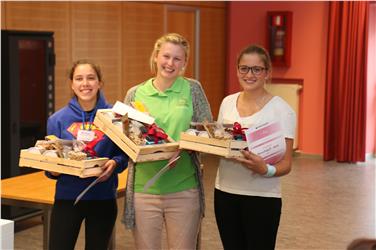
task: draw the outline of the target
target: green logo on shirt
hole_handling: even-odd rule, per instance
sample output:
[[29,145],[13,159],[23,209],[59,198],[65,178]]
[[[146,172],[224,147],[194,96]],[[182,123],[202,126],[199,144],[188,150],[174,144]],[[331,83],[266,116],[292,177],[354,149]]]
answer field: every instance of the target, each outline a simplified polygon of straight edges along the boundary
[[179,107],[188,107],[188,100],[186,98],[182,98],[178,100],[177,105]]

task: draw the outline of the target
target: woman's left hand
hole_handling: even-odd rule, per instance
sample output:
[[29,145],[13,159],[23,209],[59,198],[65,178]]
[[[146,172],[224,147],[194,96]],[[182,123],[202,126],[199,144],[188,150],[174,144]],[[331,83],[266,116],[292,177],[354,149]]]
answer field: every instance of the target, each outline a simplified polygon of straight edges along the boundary
[[103,182],[107,180],[112,174],[117,165],[116,161],[112,160],[108,160],[102,167],[102,168],[104,171],[101,175],[99,181],[99,182]]
[[267,167],[265,161],[259,156],[249,151],[242,150],[241,152],[245,158],[239,157],[232,158],[239,162],[243,164],[243,166],[247,167],[249,169],[258,174],[263,175],[267,173]]

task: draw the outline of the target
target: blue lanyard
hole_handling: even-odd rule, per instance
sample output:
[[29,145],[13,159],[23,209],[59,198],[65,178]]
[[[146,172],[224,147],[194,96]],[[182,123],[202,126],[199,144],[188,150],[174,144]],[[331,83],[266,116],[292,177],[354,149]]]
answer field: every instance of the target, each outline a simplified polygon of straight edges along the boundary
[[[96,111],[96,108],[92,113],[89,120],[89,129],[88,129],[90,132],[93,122]],[[85,111],[82,111],[82,129],[85,130]]]

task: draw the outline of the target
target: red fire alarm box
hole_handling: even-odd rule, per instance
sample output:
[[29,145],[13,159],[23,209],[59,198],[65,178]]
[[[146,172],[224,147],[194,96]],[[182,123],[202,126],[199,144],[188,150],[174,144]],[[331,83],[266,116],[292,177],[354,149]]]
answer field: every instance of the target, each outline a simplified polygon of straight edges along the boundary
[[272,11],[267,13],[267,48],[270,54],[273,66],[277,66],[288,67],[291,65],[291,58],[292,18],[292,11]]

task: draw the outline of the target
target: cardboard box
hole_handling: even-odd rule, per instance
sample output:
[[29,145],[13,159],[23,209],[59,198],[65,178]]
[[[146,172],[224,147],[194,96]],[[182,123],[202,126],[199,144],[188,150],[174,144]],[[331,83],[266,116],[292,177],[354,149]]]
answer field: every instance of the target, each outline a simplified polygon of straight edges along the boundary
[[67,174],[77,176],[83,178],[95,176],[99,176],[103,172],[101,167],[104,163],[108,161],[108,158],[97,158],[88,160],[84,160],[80,161],[56,157],[46,156],[38,154],[28,152],[26,148],[20,152],[19,165],[21,167],[29,167],[49,171]]
[[147,145],[141,146],[136,144],[123,133],[120,128],[116,127],[109,118],[104,114],[107,112],[114,112],[110,109],[98,109],[94,120],[94,124],[98,127],[120,148],[135,162],[144,162],[161,160],[170,159],[179,148],[179,143],[175,142],[170,142],[161,144],[151,145]]
[[217,155],[228,158],[229,157],[242,157],[240,150],[247,147],[247,141],[225,140],[210,138],[202,137],[189,134],[182,132],[181,134],[179,146],[180,149],[192,150],[204,153],[212,154]]

